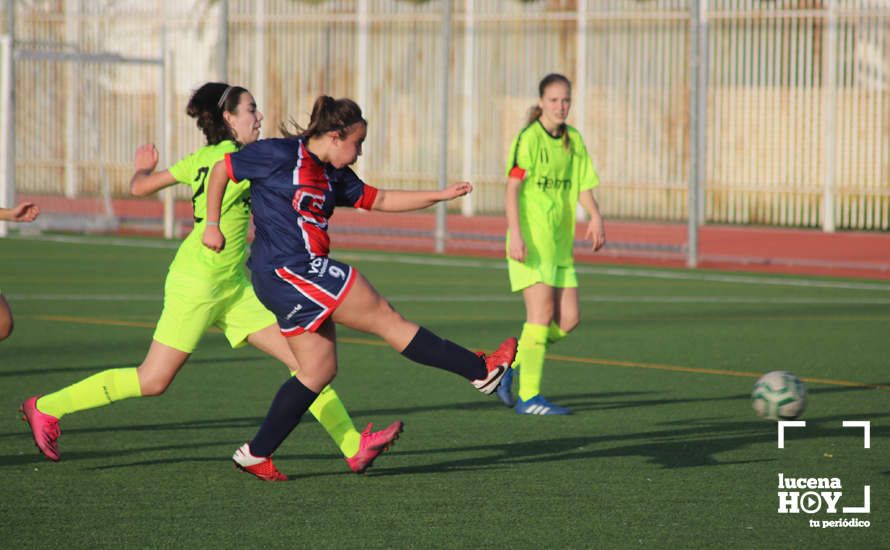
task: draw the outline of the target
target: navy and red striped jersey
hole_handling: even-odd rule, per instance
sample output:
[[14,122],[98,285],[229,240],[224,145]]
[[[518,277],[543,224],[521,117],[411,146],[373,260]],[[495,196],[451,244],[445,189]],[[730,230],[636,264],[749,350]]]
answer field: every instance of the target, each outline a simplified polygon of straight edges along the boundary
[[328,222],[336,206],[349,206],[370,210],[377,195],[377,189],[364,183],[349,167],[338,169],[321,161],[309,151],[303,138],[278,138],[260,140],[224,157],[229,178],[234,181],[249,179],[251,183],[251,202],[256,232],[247,266],[253,271],[271,271],[283,266],[297,265],[329,254]]

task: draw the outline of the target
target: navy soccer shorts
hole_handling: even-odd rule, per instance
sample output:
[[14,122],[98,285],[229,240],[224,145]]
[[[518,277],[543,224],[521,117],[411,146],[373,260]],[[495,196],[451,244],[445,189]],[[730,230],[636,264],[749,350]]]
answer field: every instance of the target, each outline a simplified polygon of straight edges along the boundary
[[344,300],[356,278],[358,272],[347,264],[325,257],[318,257],[306,263],[281,267],[269,272],[253,272],[252,279],[255,293],[264,306],[276,316],[282,334],[286,336],[296,336],[306,331],[315,332]]

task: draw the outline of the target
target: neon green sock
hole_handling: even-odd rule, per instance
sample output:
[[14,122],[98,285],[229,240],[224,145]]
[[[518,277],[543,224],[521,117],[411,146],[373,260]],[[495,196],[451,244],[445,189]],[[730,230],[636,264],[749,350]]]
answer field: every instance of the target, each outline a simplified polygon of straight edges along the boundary
[[526,401],[540,393],[540,389],[545,355],[547,347],[547,341],[549,326],[525,323],[518,344],[516,363],[522,366],[519,370],[519,398]]
[[37,400],[36,405],[39,411],[57,418],[61,418],[67,414],[104,406],[133,397],[141,397],[141,391],[136,367],[105,370],[50,394],[42,396]]
[[345,457],[352,457],[359,451],[360,437],[345,407],[337,394],[330,386],[325,386],[311,406],[309,410],[324,428],[338,446]]
[[568,333],[560,328],[556,322],[551,322],[548,329],[547,340],[548,345],[551,345],[561,340],[566,337]]

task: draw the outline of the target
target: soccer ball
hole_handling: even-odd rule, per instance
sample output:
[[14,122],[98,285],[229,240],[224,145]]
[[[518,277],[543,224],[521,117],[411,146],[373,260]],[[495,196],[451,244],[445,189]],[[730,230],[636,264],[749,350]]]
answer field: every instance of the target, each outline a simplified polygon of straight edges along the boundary
[[785,371],[772,371],[765,374],[755,383],[751,395],[752,406],[757,415],[765,419],[780,420],[793,420],[802,414],[807,404],[807,391],[803,383],[792,373]]

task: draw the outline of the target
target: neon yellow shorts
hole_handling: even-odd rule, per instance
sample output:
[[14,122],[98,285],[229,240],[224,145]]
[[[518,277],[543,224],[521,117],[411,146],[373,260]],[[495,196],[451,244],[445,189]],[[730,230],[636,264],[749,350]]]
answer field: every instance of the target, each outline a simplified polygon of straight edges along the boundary
[[542,264],[533,267],[526,264],[508,258],[508,268],[511,287],[511,292],[517,292],[538,283],[543,283],[554,288],[574,288],[578,287],[577,275],[574,266],[559,266],[551,264]]
[[154,334],[154,339],[163,344],[187,353],[192,353],[209,327],[215,326],[221,329],[233,348],[244,346],[249,335],[276,323],[276,317],[264,307],[257,298],[249,281],[244,277],[229,278],[221,281],[208,277],[199,277],[171,270],[166,278],[164,306]]

